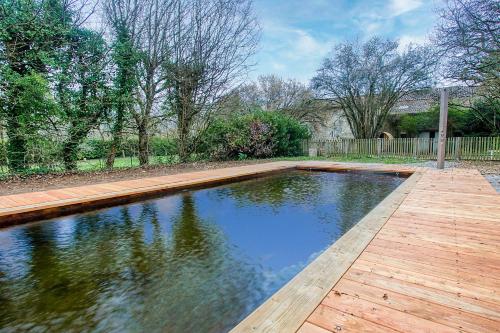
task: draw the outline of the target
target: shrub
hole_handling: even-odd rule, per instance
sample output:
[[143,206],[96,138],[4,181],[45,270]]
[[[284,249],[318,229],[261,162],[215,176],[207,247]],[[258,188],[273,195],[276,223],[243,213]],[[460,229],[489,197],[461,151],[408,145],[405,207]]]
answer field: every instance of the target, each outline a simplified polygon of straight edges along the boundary
[[[420,131],[435,130],[439,129],[439,106],[433,106],[426,112],[414,114],[406,114],[400,117],[398,126],[400,131],[404,131],[410,136],[416,136]],[[450,105],[448,113],[447,132],[449,136],[462,136],[467,133],[467,126],[470,116],[470,112],[465,108],[453,105]]]
[[241,159],[244,155],[244,158],[260,158],[280,156],[295,156],[301,154],[301,142],[309,137],[309,132],[306,126],[301,124],[296,120],[288,116],[278,112],[270,112],[258,111],[250,114],[235,116],[228,119],[218,119],[207,129],[202,138],[198,151],[199,154],[203,154],[212,159]]
[[7,153],[6,142],[0,142],[0,165],[7,165]]

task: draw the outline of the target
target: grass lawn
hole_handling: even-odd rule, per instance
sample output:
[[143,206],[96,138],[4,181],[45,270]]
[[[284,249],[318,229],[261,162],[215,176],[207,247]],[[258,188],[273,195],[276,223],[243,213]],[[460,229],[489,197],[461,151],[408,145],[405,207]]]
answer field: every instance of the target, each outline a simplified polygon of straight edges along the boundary
[[[103,169],[106,167],[106,159],[94,159],[92,160],[88,160],[78,161],[78,171],[93,171]],[[123,168],[131,168],[140,166],[138,157],[121,157],[115,159],[114,164],[114,168],[118,169]],[[177,156],[150,156],[150,165],[168,165],[176,163],[178,162]]]

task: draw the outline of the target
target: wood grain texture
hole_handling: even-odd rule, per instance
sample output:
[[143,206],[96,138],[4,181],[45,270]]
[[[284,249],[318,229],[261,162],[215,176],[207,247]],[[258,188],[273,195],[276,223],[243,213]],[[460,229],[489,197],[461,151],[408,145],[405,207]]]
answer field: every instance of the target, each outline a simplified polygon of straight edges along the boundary
[[[475,170],[454,169],[442,171],[430,170],[420,170],[423,174],[402,203],[356,260],[308,318],[301,327],[313,325],[333,331],[352,331],[353,322],[358,332],[374,331],[374,324],[399,332],[500,332],[500,197],[487,181]],[[339,312],[350,318],[350,322],[342,322]]]

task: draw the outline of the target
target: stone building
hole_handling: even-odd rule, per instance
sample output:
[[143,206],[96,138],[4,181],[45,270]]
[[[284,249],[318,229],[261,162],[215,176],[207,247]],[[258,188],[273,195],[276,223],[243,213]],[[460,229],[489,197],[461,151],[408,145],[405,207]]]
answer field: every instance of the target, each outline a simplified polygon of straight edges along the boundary
[[[440,89],[436,88],[429,89],[417,90],[410,93],[401,98],[391,110],[389,114],[393,115],[414,114],[422,112],[427,112],[430,108],[439,103]],[[313,132],[313,139],[353,138],[349,125],[341,109],[333,105],[329,110],[324,122],[321,126],[316,126]],[[450,99],[454,100],[463,105],[468,105],[470,97],[474,95],[475,87],[455,86],[449,88],[450,94]],[[380,137],[405,137],[407,133],[399,133],[393,125],[387,122],[380,133]],[[419,137],[427,138],[431,138],[435,137],[437,130],[437,125],[436,128],[430,128],[427,130],[419,133]]]

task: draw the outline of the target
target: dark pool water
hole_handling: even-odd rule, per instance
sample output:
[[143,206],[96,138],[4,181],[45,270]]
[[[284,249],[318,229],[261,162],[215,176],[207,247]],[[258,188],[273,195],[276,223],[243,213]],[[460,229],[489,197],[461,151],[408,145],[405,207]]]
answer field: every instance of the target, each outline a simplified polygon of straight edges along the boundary
[[363,173],[325,173],[295,171],[202,190],[187,191],[153,200],[51,220],[41,223],[0,230],[0,332],[224,332],[230,329],[262,303],[358,221],[404,180],[394,176]]

